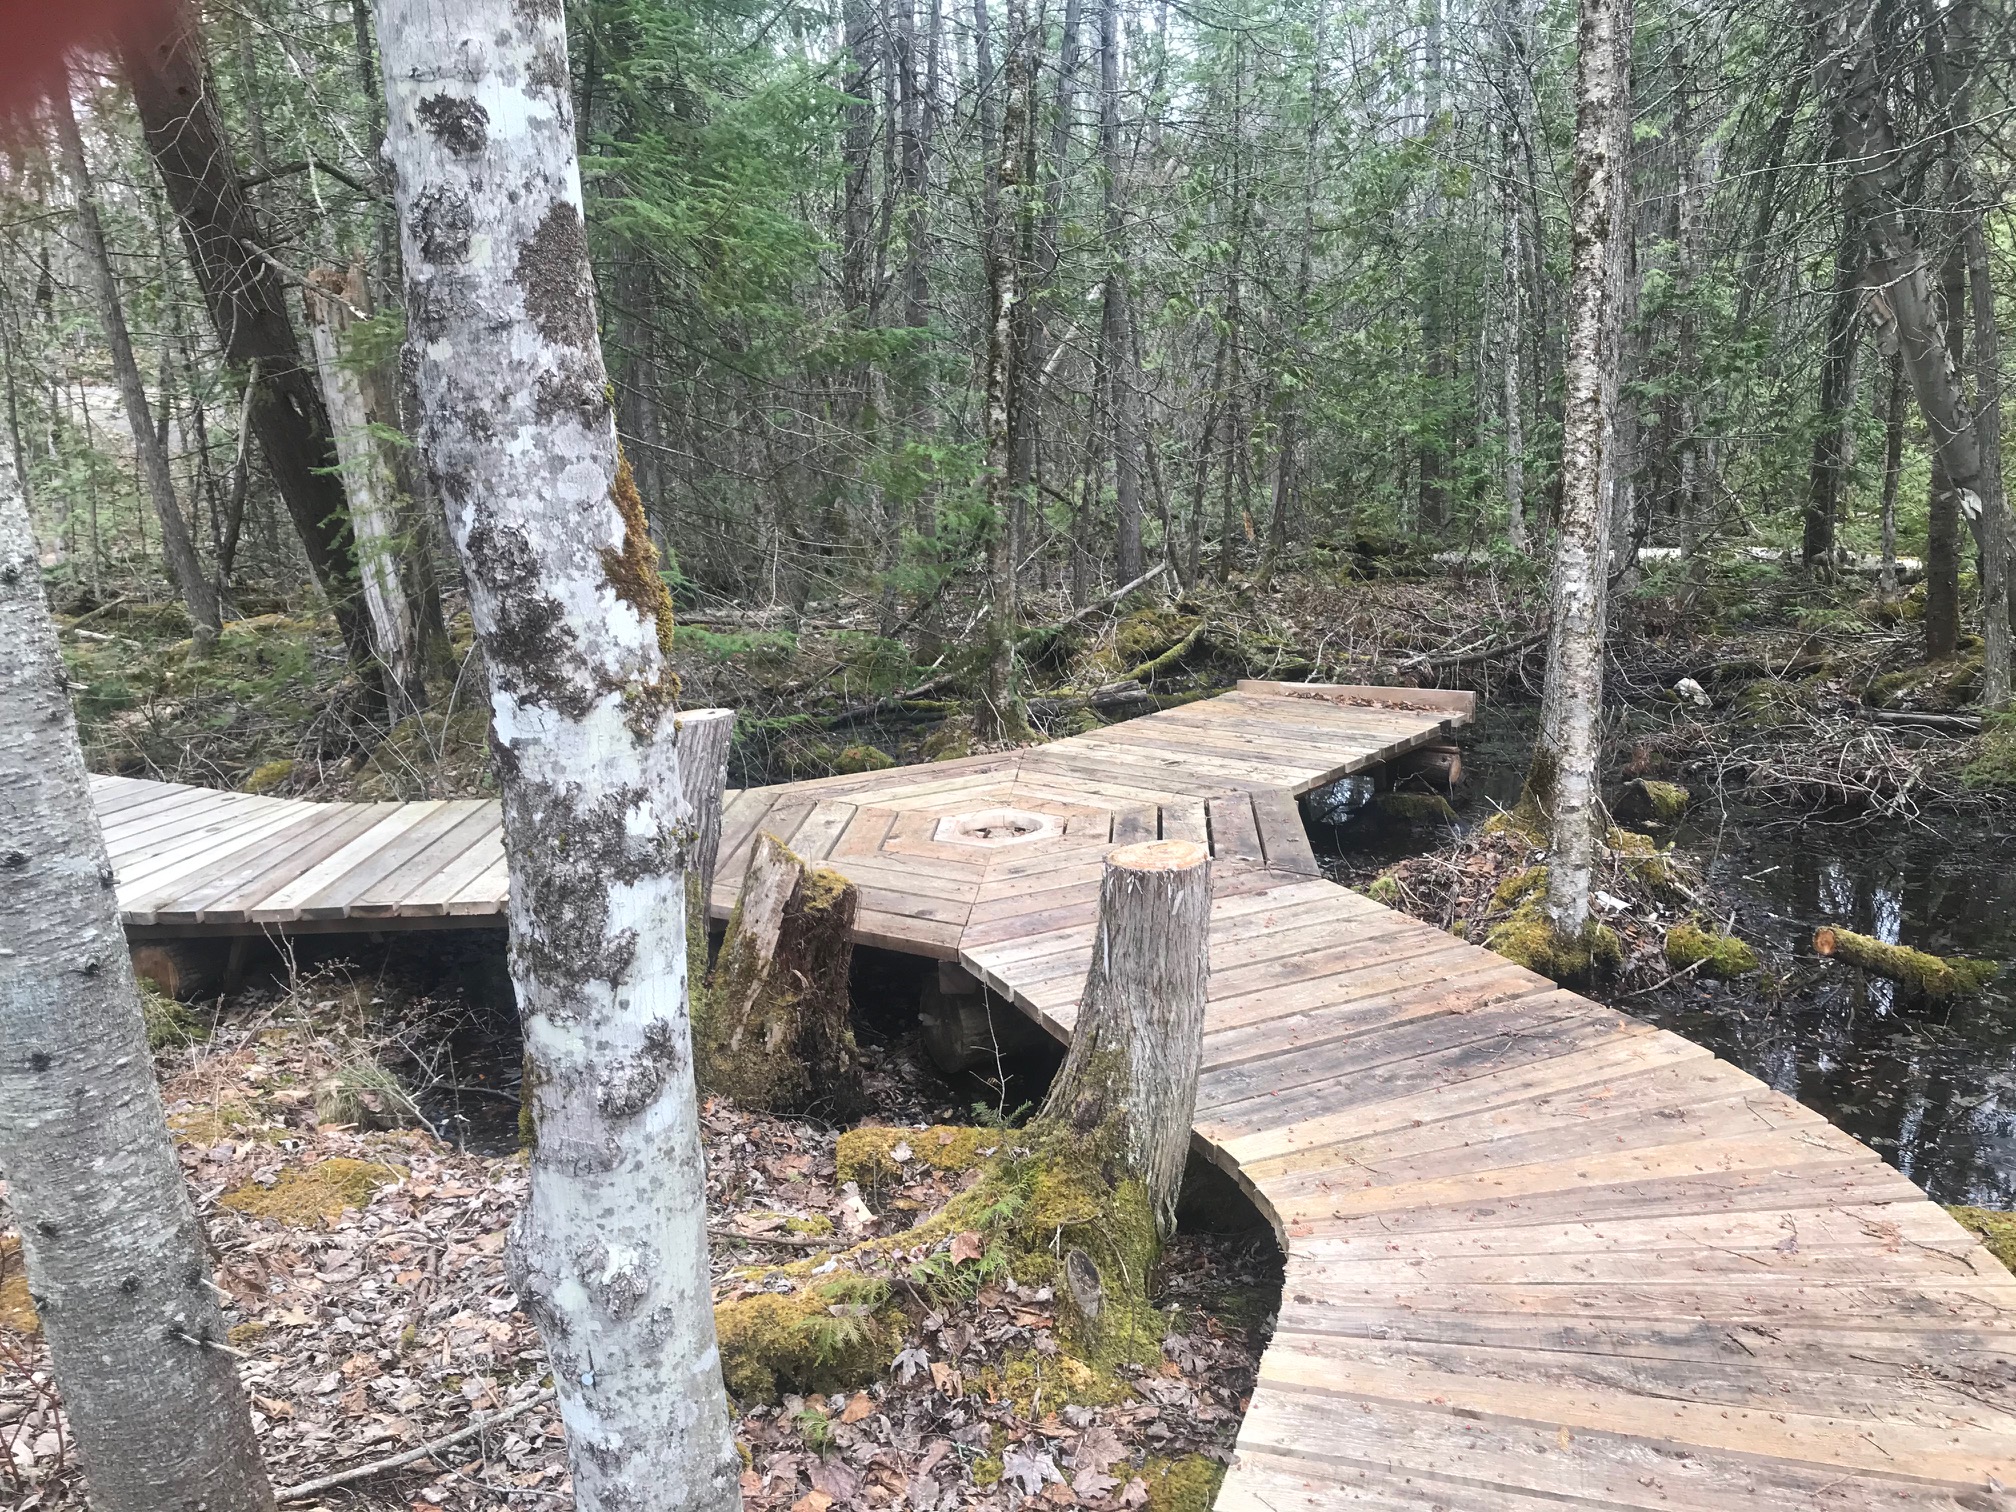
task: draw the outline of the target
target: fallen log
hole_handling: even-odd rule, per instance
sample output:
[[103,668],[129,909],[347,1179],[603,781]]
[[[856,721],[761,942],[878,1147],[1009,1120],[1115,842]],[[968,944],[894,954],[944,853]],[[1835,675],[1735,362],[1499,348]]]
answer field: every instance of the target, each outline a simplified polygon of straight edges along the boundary
[[1813,947],[1819,956],[1833,958],[1893,981],[1912,993],[1929,1000],[1942,1001],[1978,992],[1999,974],[2000,962],[1935,955],[1830,926],[1821,926],[1814,934]]

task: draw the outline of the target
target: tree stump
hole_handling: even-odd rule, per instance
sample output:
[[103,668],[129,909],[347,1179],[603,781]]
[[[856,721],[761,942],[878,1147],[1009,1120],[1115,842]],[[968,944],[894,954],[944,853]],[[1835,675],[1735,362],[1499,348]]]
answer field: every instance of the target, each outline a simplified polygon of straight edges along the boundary
[[859,1099],[855,1087],[858,1059],[850,1025],[848,983],[858,894],[837,872],[809,865],[769,834],[759,837],[715,967],[706,985],[696,1019],[696,1063],[702,1088],[733,1097],[746,1107],[768,1111],[800,1111],[812,1105],[849,1112]]
[[694,981],[703,977],[709,962],[709,914],[722,828],[726,772],[733,738],[734,712],[727,709],[698,709],[677,715],[675,736],[682,792],[692,811],[694,837],[689,845],[687,860],[689,973]]
[[1211,879],[1208,852],[1195,842],[1170,840],[1121,847],[1107,855],[1093,959],[1067,1057],[1036,1120],[1037,1131],[1062,1134],[1116,1162],[1123,1174],[1144,1181],[1160,1236],[1173,1231],[1175,1207],[1189,1146],[1197,1092],[1209,966]]

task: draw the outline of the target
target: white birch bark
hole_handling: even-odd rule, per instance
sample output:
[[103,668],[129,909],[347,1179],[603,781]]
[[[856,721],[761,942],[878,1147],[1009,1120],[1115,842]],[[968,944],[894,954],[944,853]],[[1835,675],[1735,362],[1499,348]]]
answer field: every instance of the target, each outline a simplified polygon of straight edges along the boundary
[[401,563],[411,544],[406,538],[404,507],[393,466],[372,428],[374,423],[390,424],[392,417],[378,412],[361,374],[345,361],[344,338],[354,321],[356,303],[363,293],[361,278],[330,269],[311,274],[303,291],[304,310],[347,498],[361,586],[377,654],[396,687],[409,702],[419,693],[423,676],[418,618],[402,578]]
[[0,1167],[22,1235],[28,1278],[96,1512],[265,1512],[274,1505],[232,1358],[228,1352],[202,1235],[165,1125],[136,988],[113,896],[111,868],[95,816],[54,632],[43,598],[36,543],[10,467],[0,470],[0,689],[0,1006]]
[[677,765],[670,609],[641,505],[619,460],[602,356],[575,152],[563,8],[558,0],[376,0],[424,451],[462,564],[491,686],[493,741],[502,778],[513,980],[521,1003],[536,1140],[528,1204],[512,1235],[513,1276],[548,1348],[566,1427],[578,1508],[702,1512],[737,1507],[739,1463],[730,1433],[713,1326],[687,991],[685,852],[694,832]]
[[1588,919],[1591,884],[1601,842],[1602,809],[1598,787],[1610,512],[1605,494],[1605,444],[1610,435],[1607,372],[1613,357],[1619,258],[1615,247],[1624,154],[1628,149],[1628,12],[1620,0],[1579,0],[1578,13],[1577,114],[1573,187],[1572,264],[1564,379],[1562,499],[1551,585],[1552,606],[1540,738],[1531,783],[1551,819],[1547,913],[1557,932],[1579,938]]

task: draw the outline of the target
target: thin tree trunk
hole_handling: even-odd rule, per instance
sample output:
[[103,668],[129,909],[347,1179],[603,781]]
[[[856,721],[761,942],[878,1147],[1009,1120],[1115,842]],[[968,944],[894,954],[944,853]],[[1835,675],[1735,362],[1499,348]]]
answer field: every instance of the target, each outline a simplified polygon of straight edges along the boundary
[[96,1512],[268,1512],[274,1505],[215,1295],[206,1248],[163,1117],[137,989],[126,951],[53,626],[43,599],[37,544],[9,468],[0,478],[0,717],[0,940],[0,1154],[36,1306]]
[[1562,500],[1551,586],[1552,603],[1540,738],[1526,792],[1551,821],[1546,911],[1558,937],[1581,941],[1588,925],[1592,879],[1601,841],[1602,809],[1598,787],[1610,521],[1605,495],[1605,441],[1611,432],[1606,375],[1613,366],[1614,312],[1623,261],[1618,243],[1628,234],[1624,198],[1629,119],[1631,25],[1628,4],[1615,0],[1579,0],[1571,277],[1564,414]]
[[1279,412],[1276,428],[1277,461],[1267,537],[1256,585],[1264,588],[1271,582],[1287,546],[1289,509],[1296,490],[1301,442],[1300,428],[1304,373],[1304,333],[1313,278],[1316,203],[1322,112],[1326,9],[1324,0],[1318,0],[1312,21],[1310,74],[1306,106],[1308,112],[1303,149],[1302,211],[1296,275],[1289,304],[1284,356],[1294,382],[1278,386]]
[[[1907,199],[1904,170],[1873,49],[1874,0],[1839,7],[1811,0],[1808,15],[1820,42],[1820,70],[1835,104],[1842,159],[1855,165],[1854,182],[1866,219],[1872,256],[1868,282],[1884,299],[1884,317],[1895,322],[1895,336],[1942,470],[1945,491],[1933,501],[1966,517],[1983,552],[2000,531],[1989,520],[1986,501],[2001,494],[1999,479],[1988,478],[1981,430],[1961,384],[1953,346],[1936,313],[1930,271],[1903,209]],[[1968,275],[1963,250],[1954,249],[1946,321],[1958,332],[1957,306]],[[2004,621],[1983,636],[1990,646],[2007,647],[2007,594],[1982,602],[1983,616]],[[1935,630],[1930,599],[1935,561],[1928,527],[1928,655],[1935,650]]]
[[406,710],[426,705],[426,679],[439,659],[445,637],[436,596],[431,591],[431,570],[410,504],[400,493],[396,457],[390,453],[383,432],[397,429],[396,379],[387,372],[363,369],[345,343],[361,301],[368,299],[361,275],[328,267],[312,273],[303,297],[313,350],[341,464],[365,604],[371,620],[377,653]]
[[491,685],[493,739],[502,776],[513,978],[521,1008],[535,1138],[530,1191],[510,1244],[513,1282],[542,1333],[567,1429],[575,1505],[591,1512],[724,1512],[739,1506],[738,1470],[714,1334],[689,1012],[685,881],[692,812],[681,788],[671,665],[672,610],[640,499],[619,457],[603,362],[575,151],[563,9],[513,0],[379,0],[376,5],[424,449],[445,508]]
[[251,418],[267,465],[302,543],[311,577],[331,603],[352,664],[368,673],[375,663],[368,620],[358,602],[356,558],[339,472],[340,463],[317,381],[290,322],[284,286],[265,256],[265,237],[233,164],[193,7],[187,0],[174,0],[166,23],[148,32],[128,32],[121,40],[122,64],[133,91],[148,151],[160,174],[228,363],[256,368],[261,380]]
[[[1017,737],[1024,727],[1013,679],[1015,605],[1011,411],[1016,382],[1013,313],[1021,294],[1021,257],[1015,228],[1026,193],[1022,144],[1027,128],[1030,88],[1025,0],[1008,0],[1004,41],[1004,103],[997,146],[999,155],[987,177],[984,214],[989,309],[985,402],[985,482],[988,603],[983,632],[984,684],[976,721],[983,737],[993,742]],[[984,0],[975,0],[981,72],[987,72]]]
[[1881,507],[1881,562],[1878,592],[1885,601],[1895,598],[1898,587],[1897,564],[1897,510],[1908,388],[1899,352],[1890,356],[1884,419],[1885,431],[1885,455]]
[[[1949,472],[1946,452],[1937,445],[1937,434],[1928,420],[1933,442],[1927,508],[1925,651],[1928,660],[1948,659],[1956,653],[1961,630],[1959,582],[1961,563],[1959,498]],[[1935,327],[1947,361],[1956,375],[1965,354],[1966,307],[1966,274],[1963,251],[1956,245],[1940,261]]]
[[1500,330],[1504,440],[1502,484],[1506,510],[1508,542],[1516,552],[1524,552],[1528,545],[1525,491],[1524,388],[1522,365],[1525,254],[1523,246],[1524,214],[1517,183],[1519,125],[1516,114],[1519,83],[1513,37],[1523,25],[1518,0],[1502,0],[1501,15],[1506,80],[1501,131],[1501,184],[1499,206],[1501,229],[1502,325]]
[[1127,252],[1122,191],[1123,164],[1120,147],[1120,0],[1103,0],[1101,11],[1101,92],[1100,143],[1103,178],[1105,253],[1101,346],[1107,387],[1106,416],[1111,430],[1117,524],[1116,571],[1122,583],[1139,578],[1143,566],[1142,519],[1143,421],[1141,411],[1141,376],[1133,356],[1136,350],[1128,285]]
[[1969,274],[1974,343],[1975,421],[1981,454],[1979,512],[1981,614],[1984,648],[1981,706],[1995,712],[2009,703],[2011,691],[2010,559],[2009,518],[2002,472],[2001,413],[2002,382],[1992,269],[1982,213],[1978,208],[1965,225],[1963,240]]
[[219,599],[199,559],[176,496],[165,441],[152,413],[126,322],[123,303],[100,218],[96,192],[66,82],[49,93],[60,154],[76,200],[76,219],[85,260],[97,296],[101,325],[106,336],[114,377],[126,412],[141,476],[162,533],[163,555],[190,616],[197,646],[209,646],[222,627]]
[[1802,562],[1806,570],[1827,578],[1832,575],[1837,520],[1847,471],[1849,439],[1853,420],[1853,386],[1858,344],[1857,319],[1861,298],[1861,276],[1865,238],[1851,206],[1837,250],[1832,289],[1823,339],[1819,409],[1802,530]]

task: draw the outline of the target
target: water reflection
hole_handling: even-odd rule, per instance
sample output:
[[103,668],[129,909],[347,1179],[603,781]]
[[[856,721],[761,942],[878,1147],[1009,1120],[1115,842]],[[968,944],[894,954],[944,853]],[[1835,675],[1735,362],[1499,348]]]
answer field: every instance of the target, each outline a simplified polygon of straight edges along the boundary
[[[1986,993],[1949,1006],[1924,1005],[1902,997],[1895,984],[1813,956],[1809,945],[1814,927],[1824,922],[1935,953],[2016,961],[2016,836],[1969,819],[1941,832],[1881,833],[1816,824],[1789,825],[1727,806],[1699,806],[1675,842],[1709,872],[1718,897],[1733,900],[1738,933],[1769,947],[1780,981],[1688,985],[1627,1006],[1723,1056],[1862,1139],[1942,1202],[2016,1208],[2016,964]],[[1311,823],[1319,845],[1387,860],[1435,845],[1438,835],[1380,823],[1364,806],[1370,791],[1356,784],[1336,794],[1329,825]],[[1464,821],[1475,822],[1516,797],[1520,767],[1486,748],[1465,756],[1473,776]]]
[[1940,1201],[2016,1207],[2016,985],[2010,973],[1979,997],[1942,1007],[1909,1002],[1893,983],[1810,956],[1810,931],[1822,921],[1936,953],[2016,960],[2016,878],[1990,858],[2007,852],[2009,836],[1879,835],[1820,826],[1766,827],[1739,812],[1717,811],[1685,830],[1678,841],[1706,867],[1719,893],[1739,898],[1738,929],[1793,959],[1776,1000],[1757,990],[1685,996],[1642,1012],[1733,1061],[1863,1139]]

